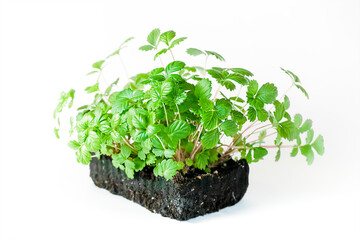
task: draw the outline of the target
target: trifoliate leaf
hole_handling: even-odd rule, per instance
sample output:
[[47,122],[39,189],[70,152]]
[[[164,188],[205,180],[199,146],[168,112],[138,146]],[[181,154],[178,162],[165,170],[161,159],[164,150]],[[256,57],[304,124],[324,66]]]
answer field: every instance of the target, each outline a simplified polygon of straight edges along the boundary
[[306,160],[309,166],[310,165],[313,163],[314,158],[314,154],[312,149],[310,145],[306,144],[308,145],[304,145],[300,147],[301,154],[306,157]]
[[181,70],[185,67],[185,63],[180,61],[174,61],[170,63],[166,66],[165,71],[166,75],[169,76],[170,76],[170,74]]
[[158,41],[159,39],[160,33],[160,29],[156,28],[157,29],[153,29],[150,33],[147,38],[148,43],[149,43],[153,46],[157,46]]
[[214,130],[206,132],[201,138],[201,144],[202,144],[204,149],[209,149],[213,148],[217,145],[219,141],[220,133],[218,130],[219,129],[214,129]]
[[193,56],[197,56],[202,54],[206,54],[204,52],[198,49],[194,48],[189,48],[185,51],[190,55]]
[[267,104],[273,103],[275,100],[278,94],[277,89],[274,84],[268,83],[267,83],[263,85],[262,86],[259,90],[256,96],[259,99],[264,103]]
[[211,89],[212,89],[211,85],[211,81],[207,79],[203,78],[205,79],[201,79],[195,86],[195,96],[200,99],[200,98],[204,98],[209,99],[211,96]]
[[205,151],[207,152],[203,152],[196,154],[195,158],[196,162],[195,163],[197,168],[202,169],[200,170],[204,170],[208,164],[209,156],[209,152]]
[[324,153],[324,140],[322,135],[319,135],[316,139],[311,145],[316,151],[319,155],[323,155]]
[[220,126],[221,130],[223,131],[225,135],[231,137],[235,135],[238,131],[238,127],[237,126],[233,120],[227,120],[223,122]]
[[312,120],[308,119],[302,124],[303,125],[299,128],[299,132],[302,133],[303,133],[311,129],[312,125]]
[[190,133],[190,125],[185,121],[181,120],[177,120],[170,124],[170,125],[168,128],[168,134],[171,139],[175,141],[186,138]]

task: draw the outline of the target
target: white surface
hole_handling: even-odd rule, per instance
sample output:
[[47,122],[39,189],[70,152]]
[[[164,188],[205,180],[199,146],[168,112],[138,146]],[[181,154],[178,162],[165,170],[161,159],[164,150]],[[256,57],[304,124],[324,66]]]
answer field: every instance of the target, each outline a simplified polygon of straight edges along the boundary
[[[360,239],[360,163],[359,159],[360,57],[360,2],[348,0],[327,1],[170,1],[3,1],[1,7],[1,88],[0,135],[1,139],[0,238],[6,240],[17,239],[138,239],[145,237],[152,239],[227,239]],[[276,82],[280,89],[287,89],[288,80],[278,67],[291,69],[299,75],[310,96],[310,101],[305,101],[302,95],[293,89],[290,93],[292,108],[313,120],[316,133],[322,133],[325,139],[326,152],[323,157],[316,157],[314,164],[309,168],[302,157],[290,159],[285,152],[279,162],[275,163],[271,155],[261,162],[251,165],[250,186],[241,203],[216,213],[184,222],[162,218],[129,201],[94,186],[89,176],[88,167],[76,163],[74,152],[66,147],[66,142],[57,140],[53,135],[52,113],[60,92],[76,86],[84,87],[87,81],[83,74],[88,72],[92,63],[102,58],[116,48],[121,41],[130,36],[136,36],[135,40],[124,53],[129,73],[150,69],[153,65],[150,55],[138,52],[136,48],[145,41],[147,33],[155,27],[159,27],[163,30],[173,29],[181,36],[190,37],[174,53],[178,59],[184,59],[183,51],[188,47],[197,47],[217,51],[225,56],[228,66],[238,66],[250,69],[259,80]]]

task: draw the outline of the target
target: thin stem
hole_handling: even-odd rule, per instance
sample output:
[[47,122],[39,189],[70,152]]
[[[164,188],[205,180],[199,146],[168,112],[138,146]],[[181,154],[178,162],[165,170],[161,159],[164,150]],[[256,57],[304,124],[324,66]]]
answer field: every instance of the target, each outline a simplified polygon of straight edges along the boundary
[[164,150],[166,150],[166,149],[163,143],[157,134],[155,134],[155,135],[160,142]]
[[248,143],[250,144],[258,141],[267,138],[265,137],[273,136],[271,135],[277,134],[277,132],[273,132],[273,133],[267,135],[261,138],[259,138]]
[[126,138],[122,137],[122,138],[127,146],[129,146],[136,154],[138,152]]
[[169,124],[167,114],[166,108],[164,103],[162,103],[163,105],[164,110],[167,124],[168,127]]
[[159,57],[160,62],[163,67],[164,69],[165,67],[162,60],[160,56]]
[[173,61],[175,61],[174,55],[173,54],[171,50],[171,49],[168,50],[170,51]]
[[121,64],[123,68],[127,79],[129,79],[129,77],[127,69],[124,62],[123,61],[123,60],[120,54],[118,54],[120,61]]
[[216,97],[220,90],[221,86],[220,84],[219,87],[218,87],[212,100],[213,101],[215,101]]
[[203,126],[201,126],[199,132],[198,136],[194,144],[194,147],[190,156],[191,159],[193,159],[195,154],[197,145],[202,131],[203,130]]
[[179,108],[177,104],[175,104],[178,111],[179,116],[179,120],[181,120],[181,117]]
[[298,145],[280,145],[282,146],[274,145],[261,145],[262,148],[292,148],[296,146]]
[[269,124],[262,126],[258,128],[257,128],[244,138],[247,138],[253,134],[254,134],[254,132],[260,129],[270,126],[272,126],[272,124]]
[[243,131],[242,133],[241,131],[241,135],[242,135],[256,123],[259,121],[257,120],[255,121],[244,130]]
[[[294,81],[291,85],[279,99],[279,101],[283,99],[282,98],[286,97],[285,96],[295,84]],[[274,108],[274,104],[270,109],[269,111],[270,111]]]

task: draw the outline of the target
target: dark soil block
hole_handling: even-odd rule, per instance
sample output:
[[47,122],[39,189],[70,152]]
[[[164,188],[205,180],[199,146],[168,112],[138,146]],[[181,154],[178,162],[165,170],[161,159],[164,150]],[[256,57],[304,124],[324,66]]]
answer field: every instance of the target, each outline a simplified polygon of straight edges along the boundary
[[90,175],[96,186],[107,189],[114,194],[120,195],[141,205],[155,213],[160,213],[161,215],[179,220],[186,220],[209,213],[218,211],[223,208],[233,205],[240,201],[247,189],[248,185],[249,166],[245,160],[234,161],[230,160],[218,166],[209,173],[204,173],[200,171],[190,172],[184,175],[178,173],[171,181],[161,177],[155,177],[152,168],[147,167],[142,171],[135,173],[134,179],[128,179],[124,171],[117,169],[112,165],[111,158],[106,156],[101,156],[101,159],[93,158],[90,164]]

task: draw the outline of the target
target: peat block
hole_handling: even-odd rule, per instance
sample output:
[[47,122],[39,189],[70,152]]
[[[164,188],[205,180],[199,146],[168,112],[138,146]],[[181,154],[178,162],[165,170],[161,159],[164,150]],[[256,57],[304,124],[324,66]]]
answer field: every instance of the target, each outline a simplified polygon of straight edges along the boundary
[[155,177],[152,168],[148,167],[139,172],[135,173],[134,179],[127,178],[125,172],[114,167],[111,161],[111,157],[101,155],[100,159],[94,157],[90,164],[90,175],[96,186],[106,189],[114,194],[120,195],[141,205],[154,213],[159,213],[163,216],[173,218],[179,220],[186,220],[209,213],[218,211],[223,208],[234,205],[241,200],[247,190],[248,184],[249,167],[246,161],[242,159],[238,161],[230,160],[212,169],[212,173],[205,173],[199,170],[195,171],[190,171],[186,174],[177,173],[172,180],[167,180],[162,177]]

